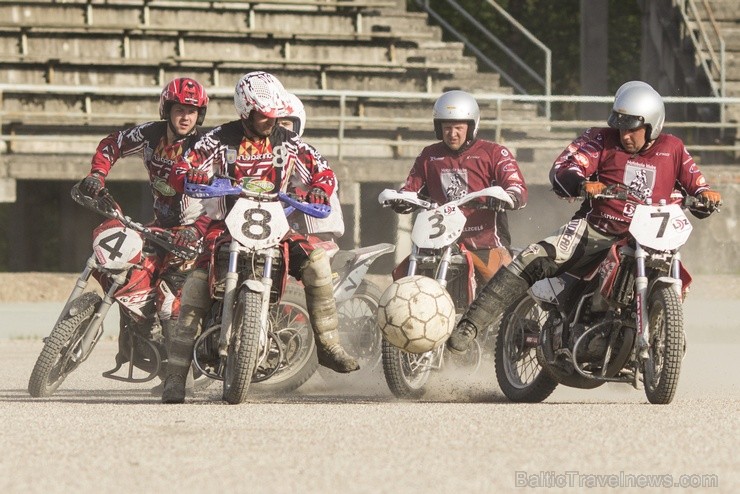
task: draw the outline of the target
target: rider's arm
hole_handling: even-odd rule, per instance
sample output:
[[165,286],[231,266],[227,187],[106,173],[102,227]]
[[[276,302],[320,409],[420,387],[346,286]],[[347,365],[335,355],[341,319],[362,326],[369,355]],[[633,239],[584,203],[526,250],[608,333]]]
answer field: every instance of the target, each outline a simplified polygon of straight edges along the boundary
[[178,193],[183,193],[187,173],[190,168],[198,168],[207,172],[210,176],[214,176],[214,170],[222,174],[226,171],[220,169],[220,164],[226,162],[223,157],[228,147],[220,142],[221,131],[222,127],[218,127],[203,136],[185,153],[175,162],[168,178],[168,184],[174,188]]
[[294,136],[292,139],[298,150],[298,159],[297,166],[302,169],[298,170],[299,175],[305,173],[310,176],[309,191],[314,188],[318,188],[324,191],[327,197],[331,196],[337,185],[336,175],[329,165],[328,161],[312,146],[300,140],[299,136]]
[[550,171],[550,181],[556,194],[562,197],[578,197],[583,183],[593,174],[597,171],[601,153],[604,148],[604,137],[601,129],[591,128],[576,139],[559,155]]
[[525,207],[528,199],[528,190],[521,171],[516,160],[508,149],[503,146],[497,145],[492,157],[492,162],[494,165],[494,183],[491,185],[497,185],[503,188],[513,200],[514,204],[512,209],[516,210]]
[[121,158],[137,154],[142,155],[147,143],[152,137],[152,132],[159,122],[150,122],[124,130],[115,132],[101,140],[91,161],[91,173],[95,173],[103,176],[107,176],[112,166]]
[[[676,138],[678,142],[674,154],[681,161],[678,165],[678,176],[676,180],[678,185],[687,195],[698,196],[704,192],[711,189],[700,169],[686,149],[682,142]],[[713,212],[705,207],[690,207],[689,210],[695,217],[702,219],[707,217]]]

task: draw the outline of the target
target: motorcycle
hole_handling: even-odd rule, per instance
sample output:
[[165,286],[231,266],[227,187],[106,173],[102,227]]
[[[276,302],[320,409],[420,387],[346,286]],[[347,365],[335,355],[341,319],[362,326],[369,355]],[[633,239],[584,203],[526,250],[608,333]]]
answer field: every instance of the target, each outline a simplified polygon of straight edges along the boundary
[[[352,250],[340,250],[334,241],[313,242],[316,247],[324,248],[330,256],[333,278],[333,292],[337,304],[338,328],[340,339],[346,351],[358,360],[362,371],[375,369],[380,361],[382,337],[375,324],[375,316],[381,292],[379,287],[370,281],[363,279],[371,264],[380,256],[395,250],[395,245],[384,243]],[[318,365],[302,284],[291,277],[278,304],[272,307],[270,313],[270,324],[281,341],[293,350],[280,353],[273,351],[273,356],[281,355],[281,361],[272,364],[278,368],[269,379],[255,384],[255,390],[273,393],[287,393],[299,388],[318,369],[321,373],[323,368]]]
[[315,372],[318,362],[315,356],[315,344],[301,289],[295,284],[288,285],[287,246],[280,242],[289,231],[287,216],[295,211],[321,218],[330,214],[330,205],[305,203],[285,192],[269,193],[254,192],[232,183],[230,179],[218,177],[210,185],[186,184],[185,193],[194,197],[207,198],[231,195],[239,196],[224,221],[228,235],[221,235],[215,242],[209,265],[209,284],[211,297],[214,301],[201,334],[196,340],[193,355],[195,367],[209,378],[223,381],[223,399],[232,404],[245,402],[251,384],[279,378],[283,389],[297,388]]
[[[503,392],[510,400],[520,402],[540,402],[547,398],[559,384],[576,388],[593,389],[608,382],[625,383],[644,391],[649,402],[655,404],[669,404],[675,396],[686,344],[683,322],[682,303],[692,279],[681,262],[679,249],[690,237],[692,226],[679,204],[662,201],[656,205],[649,199],[644,201],[619,188],[611,188],[594,200],[613,198],[622,199],[635,207],[628,236],[614,244],[604,259],[595,268],[539,281],[503,313],[495,351],[495,365],[497,380]],[[703,207],[694,197],[687,197],[682,201],[684,207]]]
[[[415,192],[399,191],[387,189],[380,193],[378,200],[385,207],[392,201],[401,201],[422,210],[416,217],[411,234],[412,245],[406,276],[422,275],[435,279],[448,291],[454,301],[458,320],[474,298],[476,290],[474,267],[470,253],[457,242],[465,227],[466,219],[460,208],[487,207],[480,199],[494,198],[513,206],[512,198],[499,186],[492,186],[479,191],[471,192],[459,199],[440,205],[419,198]],[[423,354],[407,353],[382,339],[382,362],[385,379],[392,393],[399,398],[417,398],[423,395],[433,371],[440,371],[444,368],[445,356],[444,345]],[[474,373],[479,368],[485,348],[489,346],[492,334],[489,327],[478,337],[466,358],[470,373]]]
[[[152,285],[149,273],[155,270],[154,257],[145,253],[144,239],[183,260],[194,259],[199,251],[195,248],[173,244],[173,232],[155,227],[145,226],[124,215],[121,209],[107,190],[103,189],[97,198],[91,198],[81,193],[77,183],[70,194],[75,202],[108,218],[93,232],[93,253],[88,259],[49,336],[44,339],[44,345],[30,376],[28,390],[32,397],[50,397],[71,373],[88,358],[104,331],[103,323],[112,305],[117,302],[121,311],[121,330],[115,368],[103,373],[104,377],[125,382],[142,383],[161,376],[166,359],[166,352],[161,325],[157,319],[155,303],[156,287]],[[96,278],[104,289],[103,297],[92,291],[85,291],[91,276]],[[125,363],[129,363],[126,375],[115,375]],[[144,375],[138,372],[134,374],[136,368],[144,371]]]

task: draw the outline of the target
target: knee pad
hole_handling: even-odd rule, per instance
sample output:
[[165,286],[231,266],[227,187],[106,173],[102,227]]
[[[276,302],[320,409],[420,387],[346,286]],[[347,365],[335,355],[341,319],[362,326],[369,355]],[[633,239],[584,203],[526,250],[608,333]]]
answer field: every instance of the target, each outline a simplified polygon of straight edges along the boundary
[[206,311],[211,305],[210,293],[208,283],[208,275],[205,270],[197,269],[188,276],[182,289],[181,302],[182,309],[186,306]]
[[332,275],[329,257],[323,249],[317,248],[311,252],[308,259],[301,268],[301,276],[305,287],[316,287],[331,286],[332,280]]
[[542,279],[554,276],[558,269],[558,265],[548,253],[546,248],[540,244],[531,244],[515,258],[509,266],[510,270],[529,283],[530,286],[536,282]]

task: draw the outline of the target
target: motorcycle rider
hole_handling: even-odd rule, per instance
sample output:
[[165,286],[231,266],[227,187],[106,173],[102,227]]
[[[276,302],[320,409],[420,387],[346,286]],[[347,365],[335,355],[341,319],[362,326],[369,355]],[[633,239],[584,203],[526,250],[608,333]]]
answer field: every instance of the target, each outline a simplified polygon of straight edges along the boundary
[[[164,86],[160,94],[159,109],[160,121],[153,121],[115,132],[101,140],[93,157],[89,174],[81,182],[80,191],[87,196],[96,197],[105,186],[108,174],[119,159],[136,155],[142,158],[148,174],[153,200],[154,226],[174,231],[174,243],[183,246],[196,246],[210,220],[204,216],[204,210],[200,200],[186,196],[174,190],[167,182],[174,162],[192,146],[201,134],[199,127],[204,121],[209,100],[205,88],[193,78],[182,77],[174,79]],[[175,258],[170,261],[161,247],[147,246],[158,257],[155,272],[149,273],[151,283],[157,286],[156,310],[166,338],[178,317],[180,308],[180,294],[187,274],[192,267],[192,263]],[[117,362],[126,362],[128,358],[119,335],[119,353],[116,358]],[[122,328],[129,323],[122,312]]]
[[[291,227],[298,232],[312,235],[322,240],[335,240],[343,236],[345,230],[341,205],[338,195],[339,185],[337,181],[335,188],[330,197],[331,212],[327,218],[315,218],[304,215],[293,215],[297,218],[291,222]],[[290,113],[286,116],[277,119],[277,125],[281,126],[296,133],[302,138],[307,119],[304,104],[294,93],[288,93],[288,102],[291,108]],[[291,184],[304,195],[307,191],[306,185],[301,183],[294,175]],[[318,154],[314,147],[304,142],[308,146],[312,148]]]
[[701,209],[692,208],[691,213],[700,218],[708,217],[721,203],[721,193],[710,189],[703,175],[679,138],[661,132],[666,117],[662,98],[650,85],[641,81],[629,81],[617,90],[607,128],[590,128],[568,146],[555,161],[550,173],[550,180],[556,195],[571,200],[580,196],[585,197],[582,206],[569,222],[547,238],[530,245],[515,257],[511,264],[497,273],[482,290],[463,316],[447,342],[448,349],[455,353],[465,353],[480,329],[491,323],[511,304],[538,280],[559,275],[566,271],[591,264],[604,257],[613,243],[627,233],[635,207],[632,202],[619,199],[594,199],[610,186],[628,187],[630,196],[643,200],[651,198],[655,204],[662,200],[670,201],[674,187],[679,186],[684,194],[698,197],[705,206]]
[[[526,205],[528,193],[524,178],[514,157],[506,147],[494,142],[477,138],[480,116],[479,105],[472,95],[460,90],[452,90],[441,95],[436,101],[433,108],[433,123],[436,136],[441,141],[424,148],[416,159],[401,191],[411,191],[427,196],[435,203],[442,204],[458,199],[471,192],[498,185],[506,191],[514,203],[513,209],[521,209]],[[474,266],[485,282],[490,279],[499,268],[512,260],[509,251],[511,239],[506,211],[509,205],[495,198],[490,198],[486,209],[462,209],[468,220],[459,241],[470,251]],[[412,212],[415,208],[400,200],[391,201],[391,206],[397,213],[404,214]],[[394,270],[394,278],[403,277],[406,271],[405,261]]]
[[[335,176],[327,162],[293,132],[275,124],[277,119],[289,113],[288,94],[278,79],[271,74],[259,70],[245,75],[237,82],[234,99],[239,119],[219,126],[204,136],[175,166],[175,172],[170,177],[170,185],[183,192],[186,179],[193,183],[208,183],[214,174],[234,177],[245,187],[268,192],[280,190],[283,181],[291,178],[284,175],[291,162],[295,165],[295,172],[308,187],[307,202],[327,204],[335,186]],[[357,363],[340,345],[337,324],[336,306],[332,291],[331,272],[328,255],[322,248],[313,248],[303,235],[291,231],[284,240],[288,243],[290,274],[304,283],[307,306],[316,341],[319,363],[338,372],[347,373],[360,369]],[[184,378],[190,366],[195,339],[211,303],[206,265],[201,264],[189,275],[184,287],[181,314],[172,343],[168,348],[170,363],[162,400],[166,403],[182,403],[185,397]],[[225,217],[227,204],[219,200],[212,217],[219,220]],[[274,159],[278,157],[277,147],[288,152],[281,167],[274,166]]]

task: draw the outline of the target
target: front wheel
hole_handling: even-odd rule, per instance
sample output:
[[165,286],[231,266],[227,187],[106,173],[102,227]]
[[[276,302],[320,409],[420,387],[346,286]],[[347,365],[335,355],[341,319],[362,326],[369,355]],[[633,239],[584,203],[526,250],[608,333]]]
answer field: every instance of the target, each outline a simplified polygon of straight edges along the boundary
[[433,360],[436,352],[432,351],[421,354],[414,354],[405,352],[383,339],[382,344],[382,360],[384,375],[390,390],[396,397],[406,399],[422,397],[426,391],[425,387],[430,378]]
[[382,349],[382,334],[377,325],[376,320],[378,308],[378,301],[382,294],[381,289],[373,283],[365,280],[360,285],[350,299],[338,305],[337,310],[339,322],[338,329],[342,345],[349,354],[356,359],[360,365],[361,371],[372,371],[380,364]]
[[674,397],[678,383],[684,351],[685,337],[683,329],[683,318],[681,302],[675,289],[670,286],[661,286],[651,293],[648,300],[649,341],[648,358],[644,364],[645,393],[650,403],[657,404],[669,404]]
[[103,300],[94,292],[86,292],[74,301],[75,315],[66,314],[52,330],[51,334],[45,340],[44,346],[35,364],[29,380],[28,391],[32,397],[47,397],[52,395],[70,373],[74,371],[87,356],[80,354],[79,344],[87,329],[95,312]]
[[532,297],[525,295],[512,305],[502,316],[495,346],[495,368],[498,384],[506,397],[515,402],[535,403],[543,401],[554,391],[558,383],[543,370],[539,363],[536,351],[542,327],[547,318],[547,313],[541,310]]
[[237,295],[232,326],[224,375],[223,392],[223,400],[231,404],[240,404],[246,400],[248,391],[257,362],[261,329],[261,318],[262,294],[250,291],[246,288],[242,288]]

